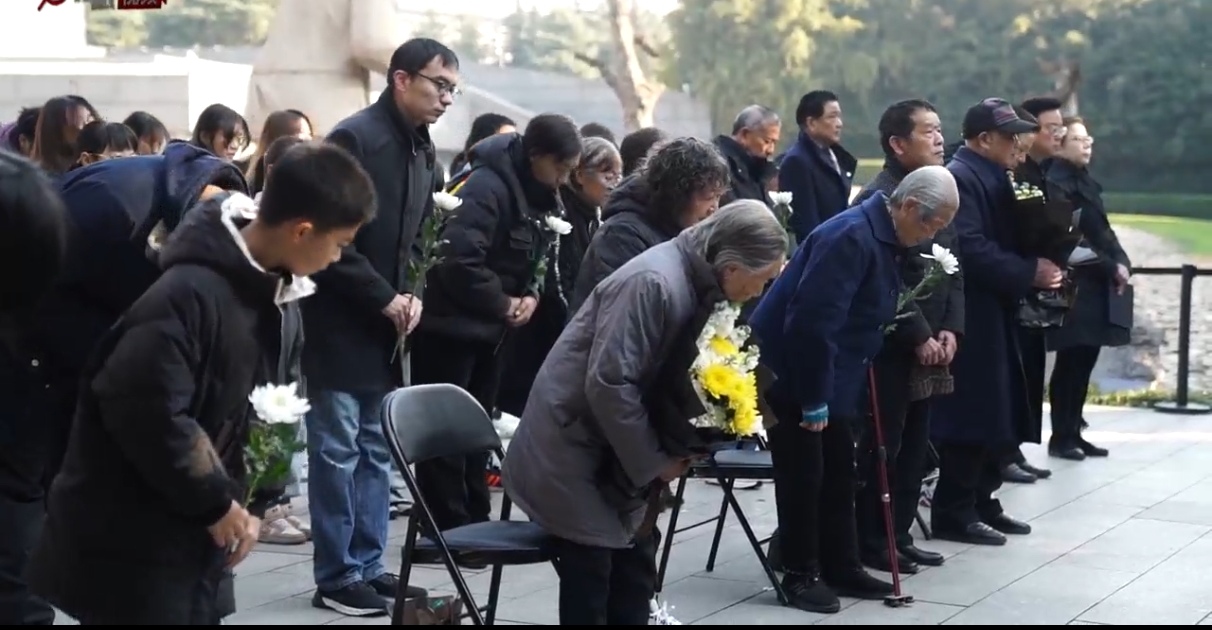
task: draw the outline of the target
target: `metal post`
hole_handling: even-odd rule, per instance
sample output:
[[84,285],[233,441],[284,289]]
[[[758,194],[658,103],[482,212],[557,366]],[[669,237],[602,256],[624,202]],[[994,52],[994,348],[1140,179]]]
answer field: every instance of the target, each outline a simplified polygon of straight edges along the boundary
[[1154,409],[1163,413],[1194,415],[1212,413],[1212,408],[1207,405],[1189,402],[1189,374],[1192,297],[1193,285],[1197,270],[1195,266],[1188,264],[1183,264],[1181,272],[1179,339],[1176,392],[1176,400],[1157,403]]

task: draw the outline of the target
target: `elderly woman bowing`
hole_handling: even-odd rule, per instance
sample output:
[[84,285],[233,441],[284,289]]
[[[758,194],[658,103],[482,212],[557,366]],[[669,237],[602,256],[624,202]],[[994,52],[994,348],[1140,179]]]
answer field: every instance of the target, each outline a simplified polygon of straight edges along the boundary
[[639,532],[652,485],[680,477],[689,463],[662,447],[659,425],[668,420],[650,412],[656,385],[667,365],[677,365],[686,358],[675,355],[673,342],[701,332],[693,330],[720,301],[742,302],[756,296],[783,265],[787,237],[775,217],[761,202],[741,201],[728,206],[678,236],[637,256],[596,287],[566,328],[542,366],[504,466],[504,485],[524,512],[558,538],[561,625],[648,625],[649,601],[655,582],[656,535]]

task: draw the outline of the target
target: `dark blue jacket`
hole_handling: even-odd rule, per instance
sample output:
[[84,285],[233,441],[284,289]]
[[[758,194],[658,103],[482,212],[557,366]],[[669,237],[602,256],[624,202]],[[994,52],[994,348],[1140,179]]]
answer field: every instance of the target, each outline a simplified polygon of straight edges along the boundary
[[791,225],[798,241],[802,241],[819,225],[849,207],[854,172],[858,163],[857,159],[840,145],[836,145],[831,148],[842,172],[838,172],[827,159],[825,151],[805,133],[801,132],[795,143],[783,156],[779,165],[779,190],[793,193]]
[[831,413],[854,417],[865,409],[862,398],[867,386],[867,366],[883,346],[885,326],[894,320],[901,280],[897,260],[904,250],[897,240],[884,195],[879,194],[823,223],[802,244],[751,317],[750,324],[760,346],[762,362],[779,377],[773,387],[784,395],[794,397],[805,410],[828,404]]
[[66,269],[44,302],[38,317],[40,344],[46,355],[46,375],[54,394],[56,409],[47,411],[48,419],[66,431],[73,410],[78,377],[92,349],[129,306],[154,282],[161,272],[148,251],[147,238],[161,220],[170,231],[177,226],[185,212],[196,203],[204,188],[211,184],[246,193],[245,179],[236,167],[206,151],[182,142],[169,143],[162,155],[129,157],[107,160],[70,171],[58,180],[69,218]]
[[965,335],[951,368],[955,381],[955,393],[939,399],[932,420],[932,434],[941,441],[996,446],[1032,441],[1021,421],[1029,417],[1026,384],[1018,343],[1019,329],[1016,318],[1016,305],[1031,291],[1037,262],[1014,252],[1010,209],[1015,199],[1006,169],[963,146],[947,167],[956,179],[960,202],[953,224],[958,235],[959,256],[965,283]]

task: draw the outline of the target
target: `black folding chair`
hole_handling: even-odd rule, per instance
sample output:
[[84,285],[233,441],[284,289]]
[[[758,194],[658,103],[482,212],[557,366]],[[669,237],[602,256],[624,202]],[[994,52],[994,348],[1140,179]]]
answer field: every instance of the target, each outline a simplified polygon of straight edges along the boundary
[[[465,616],[478,626],[495,624],[503,567],[551,563],[555,560],[550,536],[535,523],[510,521],[512,502],[504,495],[500,521],[474,524],[423,537],[420,531],[434,532],[438,529],[425,497],[420,492],[410,465],[443,457],[491,451],[504,460],[502,444],[488,415],[472,396],[456,385],[434,384],[401,388],[387,395],[383,403],[382,422],[395,460],[414,499],[407,530],[400,572],[400,590],[393,609],[392,625],[401,625],[405,605],[404,592],[409,583],[413,565],[445,565],[466,608]],[[459,567],[460,563],[491,565],[492,571],[487,605],[477,606]]]
[[[735,481],[774,481],[774,471],[770,452],[765,449],[765,441],[758,441],[762,450],[722,450],[700,463],[695,464],[679,481],[675,500],[671,509],[670,519],[659,566],[656,590],[658,596],[662,591],[676,535],[715,523],[716,527],[706,567],[707,572],[714,572],[720,545],[729,511],[734,512],[755,554],[772,585],[781,604],[788,605],[788,599],[780,581],[771,566],[763,547],[770,539],[758,539],[734,492]],[[718,516],[679,529],[678,524],[688,482],[693,478],[716,479],[724,495]]]

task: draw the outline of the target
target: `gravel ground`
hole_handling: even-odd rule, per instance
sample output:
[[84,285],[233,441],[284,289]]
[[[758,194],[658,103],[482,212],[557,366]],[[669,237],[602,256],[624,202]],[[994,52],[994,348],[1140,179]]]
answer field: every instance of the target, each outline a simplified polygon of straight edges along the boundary
[[[1135,312],[1137,326],[1133,334],[1133,345],[1126,348],[1105,350],[1096,375],[1102,389],[1120,389],[1126,386],[1140,386],[1156,380],[1158,386],[1169,389],[1176,385],[1180,294],[1180,279],[1176,276],[1137,276],[1133,280],[1136,296]],[[1192,297],[1191,362],[1190,387],[1194,390],[1212,390],[1212,352],[1212,320],[1212,278],[1196,278]],[[1178,248],[1165,239],[1132,228],[1118,228],[1117,235],[1136,267],[1173,267],[1188,263],[1209,266],[1212,260],[1200,260],[1180,253]]]

